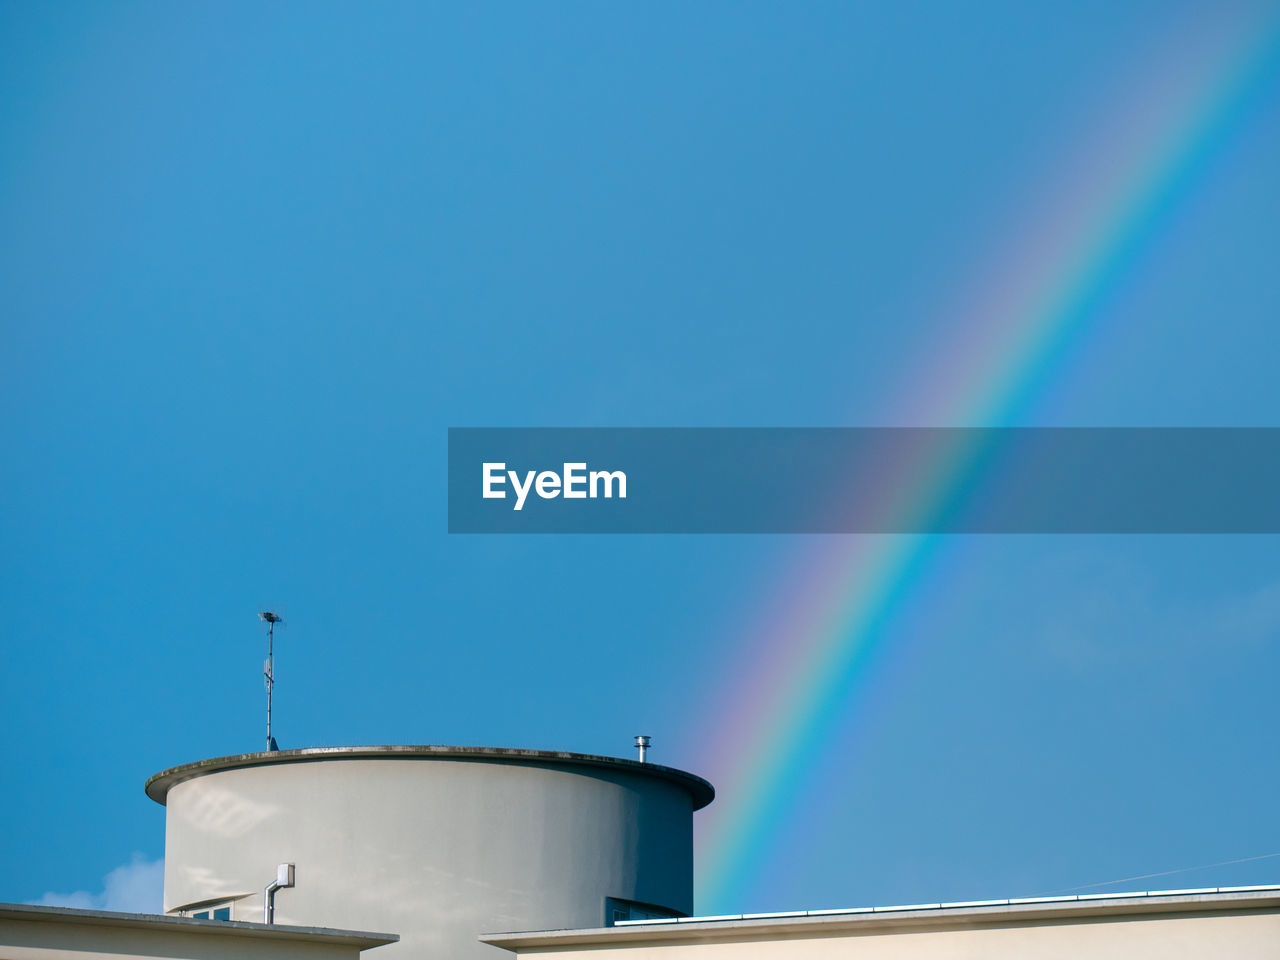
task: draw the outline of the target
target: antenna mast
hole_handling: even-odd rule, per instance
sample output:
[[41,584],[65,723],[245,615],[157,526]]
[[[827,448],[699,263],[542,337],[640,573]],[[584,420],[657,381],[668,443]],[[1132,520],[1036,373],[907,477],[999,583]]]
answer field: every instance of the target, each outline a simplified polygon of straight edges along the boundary
[[282,620],[281,616],[269,611],[259,612],[259,619],[268,623],[268,637],[269,641],[268,656],[264,664],[264,677],[267,696],[267,703],[266,750],[271,753],[279,750],[271,732],[272,710],[272,698],[274,683],[273,642],[274,625]]

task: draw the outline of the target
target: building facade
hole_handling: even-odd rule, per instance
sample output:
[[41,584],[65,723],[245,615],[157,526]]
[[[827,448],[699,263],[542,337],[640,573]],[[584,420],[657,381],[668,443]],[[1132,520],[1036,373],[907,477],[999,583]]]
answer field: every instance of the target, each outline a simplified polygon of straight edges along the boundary
[[931,905],[718,918],[642,921],[601,929],[489,935],[484,941],[520,956],[536,954],[540,960],[715,960],[980,960],[1131,960],[1154,957],[1160,960],[1277,960],[1280,956],[1280,886]]
[[570,753],[430,746],[308,749],[217,758],[164,770],[147,781],[147,794],[166,807],[165,915],[146,915],[0,904],[0,958],[7,960],[220,960],[231,957],[357,960],[363,950],[378,948],[378,957],[441,960],[536,955],[542,960],[801,960],[1118,960],[1122,958],[1280,960],[1280,886],[1221,888],[712,917],[689,916],[693,908],[692,815],[715,797],[711,784],[687,772],[637,761]]
[[6,960],[358,960],[362,951],[396,942],[396,936],[323,928],[292,927],[43,906],[0,904],[0,956]]
[[540,751],[428,746],[379,746],[279,751],[213,759],[165,770],[148,780],[147,793],[166,807],[165,911],[174,915],[262,919],[266,887],[280,864],[293,864],[294,884],[275,893],[276,922],[395,931],[401,942],[382,951],[381,957],[493,957],[477,936],[487,930],[600,926],[627,918],[684,916],[693,910],[692,812],[712,801],[714,789],[699,777],[659,765],[615,758]]

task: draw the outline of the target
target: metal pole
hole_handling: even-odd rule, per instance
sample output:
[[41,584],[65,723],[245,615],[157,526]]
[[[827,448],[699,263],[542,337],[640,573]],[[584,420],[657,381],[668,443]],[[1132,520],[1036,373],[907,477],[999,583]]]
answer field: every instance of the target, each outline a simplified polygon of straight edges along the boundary
[[268,656],[264,665],[264,673],[267,696],[267,736],[266,748],[267,752],[272,752],[276,749],[271,731],[272,721],[272,709],[274,678],[274,656],[273,652],[274,624],[281,621],[279,615],[270,611],[259,612],[259,619],[268,623]]
[[274,620],[269,620],[269,648],[268,665],[266,673],[267,681],[267,692],[268,696],[266,749],[270,752],[272,741],[271,727],[272,713],[272,700],[274,680],[273,657],[273,640]]

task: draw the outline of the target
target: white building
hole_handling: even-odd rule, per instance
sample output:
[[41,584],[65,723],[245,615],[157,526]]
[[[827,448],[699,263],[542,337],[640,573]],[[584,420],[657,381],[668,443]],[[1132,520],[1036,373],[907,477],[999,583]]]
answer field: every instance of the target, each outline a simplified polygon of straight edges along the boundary
[[715,792],[704,779],[663,766],[616,758],[540,751],[428,746],[379,746],[278,751],[221,758],[175,767],[150,778],[146,792],[166,807],[165,912],[180,915],[219,914],[230,920],[262,920],[265,888],[283,862],[295,865],[295,886],[276,892],[276,922],[397,932],[401,940],[380,957],[493,957],[495,951],[476,940],[481,932],[549,927],[598,927],[622,918],[687,916],[693,909],[693,812],[711,802]]
[[548,960],[593,953],[609,960],[823,960],[853,956],[862,960],[1160,958],[1280,959],[1280,886],[1178,891],[693,918],[692,817],[715,796],[710,783],[686,772],[633,760],[555,752],[426,746],[281,750],[219,758],[167,769],[147,781],[147,794],[167,807],[164,917],[0,904],[0,958],[7,960],[276,957],[352,960],[373,947],[378,957],[433,960],[535,955]]

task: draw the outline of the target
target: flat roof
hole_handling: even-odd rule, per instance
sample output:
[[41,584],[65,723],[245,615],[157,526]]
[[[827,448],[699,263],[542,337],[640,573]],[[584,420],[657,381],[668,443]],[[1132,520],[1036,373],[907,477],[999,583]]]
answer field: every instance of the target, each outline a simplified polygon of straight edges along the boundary
[[155,914],[127,913],[54,906],[0,903],[0,920],[39,921],[99,925],[204,935],[208,934],[338,944],[364,949],[394,943],[400,939],[398,935],[330,928],[234,921],[207,920]]
[[146,781],[145,790],[150,798],[163,805],[171,787],[188,780],[224,770],[286,763],[368,759],[457,760],[484,760],[535,765],[563,765],[601,768],[653,777],[677,784],[690,793],[695,811],[711,803],[715,795],[714,787],[705,779],[679,769],[637,760],[566,752],[524,749],[435,745],[374,745],[376,746],[321,747],[241,754],[208,759],[169,768],[153,775]]
[[967,927],[1076,920],[1094,917],[1147,916],[1180,913],[1203,913],[1280,908],[1280,885],[1118,893],[788,912],[622,921],[607,928],[481,934],[480,941],[510,950],[551,947],[724,940],[750,940],[855,935],[924,927]]

